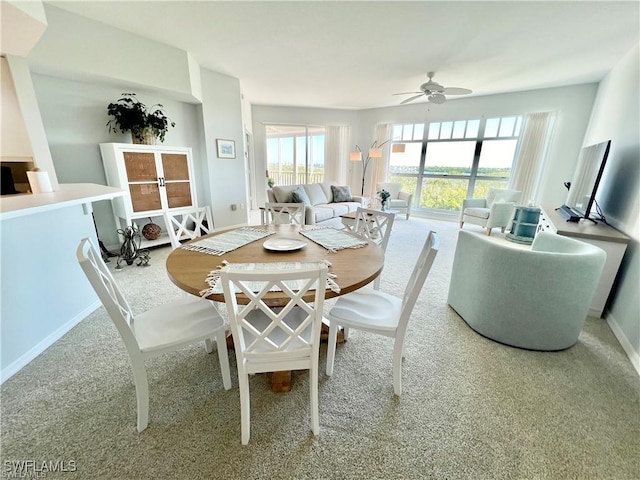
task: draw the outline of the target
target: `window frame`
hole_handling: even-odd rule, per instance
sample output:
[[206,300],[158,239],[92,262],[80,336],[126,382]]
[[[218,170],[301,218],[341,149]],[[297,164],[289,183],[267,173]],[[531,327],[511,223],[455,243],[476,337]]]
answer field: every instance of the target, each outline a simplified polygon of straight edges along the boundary
[[[508,182],[511,176],[500,176],[478,175],[483,143],[488,140],[513,140],[518,141],[522,132],[523,115],[513,115],[488,118],[484,117],[461,120],[450,120],[434,122],[426,122],[422,124],[407,123],[403,124],[392,124],[394,136],[400,127],[400,138],[404,139],[393,143],[421,143],[420,160],[415,174],[403,172],[395,173],[391,171],[392,167],[389,163],[388,176],[414,178],[416,179],[416,190],[414,195],[412,208],[425,212],[453,213],[449,210],[420,207],[420,200],[425,179],[463,180],[468,182],[467,187],[466,198],[472,198],[478,181],[495,181]],[[426,173],[426,155],[429,144],[467,141],[474,140],[475,145],[470,173],[466,174]],[[404,129],[410,127],[414,133],[417,125],[423,125],[423,135],[421,139],[414,138],[405,140]],[[486,123],[497,119],[498,123],[495,136],[485,136]],[[476,136],[466,138],[469,122],[479,122]],[[454,137],[457,122],[465,122],[463,137]],[[501,132],[503,122],[514,120],[509,136]],[[451,127],[447,138],[441,138],[443,124],[451,123]],[[430,134],[432,125],[438,125],[438,138],[431,138]],[[515,152],[511,164],[511,169],[515,160]]]

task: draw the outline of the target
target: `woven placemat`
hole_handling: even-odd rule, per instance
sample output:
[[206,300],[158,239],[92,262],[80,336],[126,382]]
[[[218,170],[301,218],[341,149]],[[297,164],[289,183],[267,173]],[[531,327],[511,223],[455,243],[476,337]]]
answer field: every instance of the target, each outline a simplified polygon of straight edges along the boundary
[[348,233],[342,230],[338,230],[332,227],[316,227],[316,228],[301,230],[299,233],[309,239],[327,249],[331,253],[335,253],[340,250],[348,248],[361,248],[367,246],[368,242],[361,238]]
[[[235,269],[250,270],[293,270],[308,267],[315,267],[320,263],[331,268],[331,263],[325,260],[321,262],[283,262],[261,263],[230,263],[225,260],[222,264],[208,274],[205,280],[210,287],[200,292],[201,297],[205,297],[212,294],[223,294],[222,285],[220,281],[220,270],[227,266]],[[336,275],[328,271],[326,284],[326,288],[338,293],[340,292],[340,288],[334,280]],[[299,281],[293,280],[284,282],[287,287],[295,291],[300,289]],[[248,282],[252,291],[257,292],[263,288],[263,282]],[[277,285],[271,287],[270,291],[282,291]]]
[[268,231],[264,229],[252,227],[243,227],[238,229],[203,239],[187,244],[180,246],[184,249],[219,256],[275,233],[274,231]]

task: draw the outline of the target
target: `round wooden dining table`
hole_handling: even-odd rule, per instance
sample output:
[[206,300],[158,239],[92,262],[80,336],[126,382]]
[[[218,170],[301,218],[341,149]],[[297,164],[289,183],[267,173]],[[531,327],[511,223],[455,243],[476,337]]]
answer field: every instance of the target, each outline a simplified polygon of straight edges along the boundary
[[[326,260],[330,262],[329,272],[336,275],[335,281],[341,289],[339,293],[326,289],[325,298],[331,298],[354,291],[372,282],[381,272],[384,265],[384,252],[376,243],[369,241],[367,246],[359,248],[346,248],[330,254],[326,248],[299,234],[300,230],[306,228],[289,224],[257,226],[253,228],[275,229],[275,234],[245,245],[220,256],[179,248],[170,253],[165,264],[169,277],[174,284],[188,293],[199,296],[200,292],[207,289],[206,277],[211,271],[219,268],[224,260],[230,263],[313,262]],[[278,237],[302,240],[308,244],[299,250],[282,252],[266,250],[263,246],[264,241]],[[289,298],[281,292],[269,292],[263,300],[270,306],[276,307],[285,305]],[[224,297],[221,293],[210,295],[206,298],[219,302],[224,302]],[[238,303],[247,303],[247,298],[238,293]],[[223,233],[230,230],[219,230],[201,239]],[[313,301],[313,290],[304,299]]]
[[[172,282],[184,291],[197,296],[209,287],[205,279],[211,271],[221,267],[223,260],[231,263],[307,262],[328,260],[331,265],[328,271],[336,275],[335,281],[341,289],[339,293],[329,289],[325,291],[325,298],[331,298],[354,291],[372,282],[381,272],[384,265],[384,252],[375,242],[367,241],[366,247],[356,248],[347,248],[331,253],[324,247],[299,234],[300,230],[306,228],[295,225],[267,225],[254,228],[265,228],[276,232],[272,235],[255,241],[219,256],[181,248],[177,248],[169,254],[166,263],[167,272]],[[282,252],[269,251],[263,247],[264,241],[279,237],[306,241],[307,245],[298,250]],[[290,391],[292,378],[290,370],[271,373],[271,390],[277,394]],[[281,292],[269,292],[263,299],[270,307],[278,307],[286,304],[290,298]],[[212,294],[206,298],[219,302],[225,302],[223,294]],[[247,303],[247,298],[242,294],[237,294],[238,303]],[[214,232],[204,238],[231,231],[227,229]],[[310,291],[304,300],[313,301],[314,292]],[[228,337],[229,348],[233,347],[232,338]]]

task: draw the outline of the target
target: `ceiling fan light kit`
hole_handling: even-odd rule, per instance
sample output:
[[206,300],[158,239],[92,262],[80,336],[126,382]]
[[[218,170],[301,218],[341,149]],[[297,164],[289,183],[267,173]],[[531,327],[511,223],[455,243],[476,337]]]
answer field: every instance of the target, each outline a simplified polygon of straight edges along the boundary
[[446,95],[465,95],[473,92],[469,89],[457,87],[445,87],[432,80],[435,72],[428,72],[428,81],[419,86],[420,90],[419,92],[412,92],[396,93],[393,95],[400,95],[415,94],[415,95],[402,101],[400,104],[406,104],[425,95],[430,103],[441,104],[446,101]]
[[446,98],[444,94],[440,93],[435,93],[433,94],[432,94],[427,97],[430,103],[441,104],[445,102]]

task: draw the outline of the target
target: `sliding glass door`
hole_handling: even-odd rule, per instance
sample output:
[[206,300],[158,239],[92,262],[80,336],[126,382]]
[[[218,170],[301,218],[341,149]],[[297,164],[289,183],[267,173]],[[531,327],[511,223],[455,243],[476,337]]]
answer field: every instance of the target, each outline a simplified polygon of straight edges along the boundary
[[324,176],[325,154],[324,150],[325,142],[325,128],[320,126],[296,125],[281,125],[271,124],[265,126],[266,139],[268,175],[275,185],[289,185],[305,183],[318,183],[323,181]]

